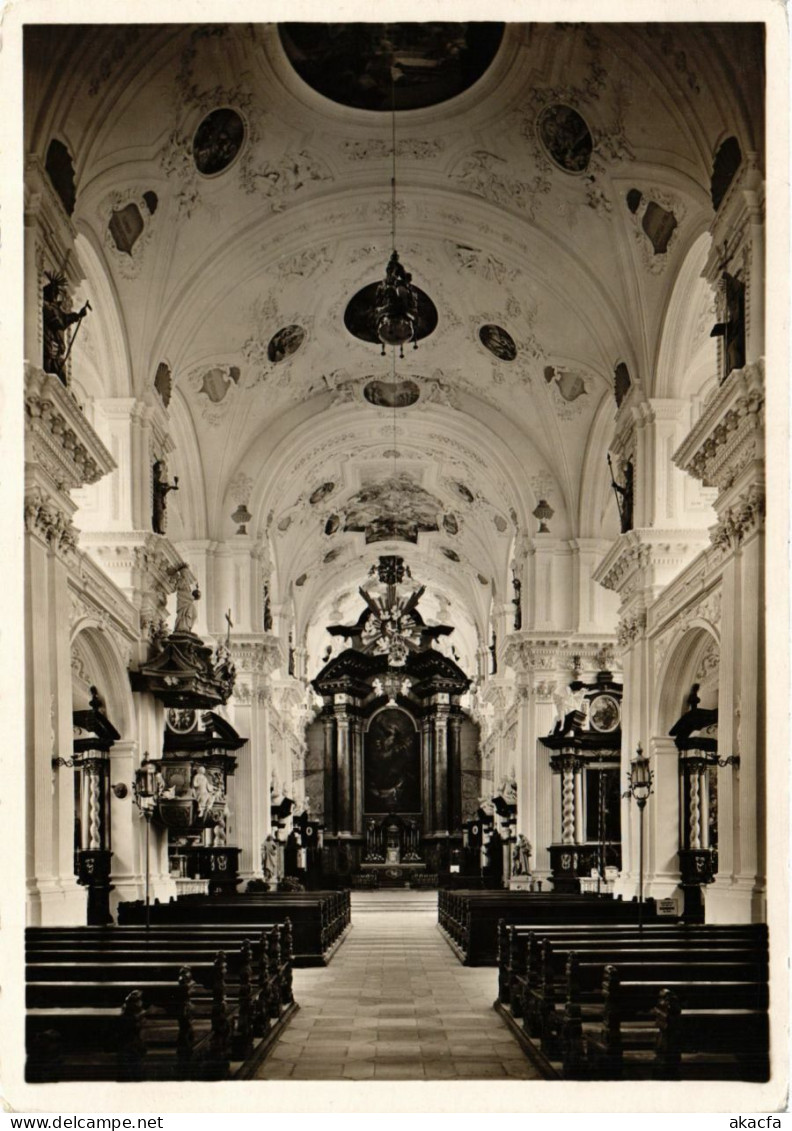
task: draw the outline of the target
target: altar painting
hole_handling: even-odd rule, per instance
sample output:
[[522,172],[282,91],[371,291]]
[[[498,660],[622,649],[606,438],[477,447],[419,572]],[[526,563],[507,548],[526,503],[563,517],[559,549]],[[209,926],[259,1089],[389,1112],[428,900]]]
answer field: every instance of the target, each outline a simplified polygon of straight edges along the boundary
[[398,709],[385,709],[374,717],[366,734],[364,753],[364,806],[367,813],[399,812],[404,813],[419,813],[421,808],[419,736],[408,714]]

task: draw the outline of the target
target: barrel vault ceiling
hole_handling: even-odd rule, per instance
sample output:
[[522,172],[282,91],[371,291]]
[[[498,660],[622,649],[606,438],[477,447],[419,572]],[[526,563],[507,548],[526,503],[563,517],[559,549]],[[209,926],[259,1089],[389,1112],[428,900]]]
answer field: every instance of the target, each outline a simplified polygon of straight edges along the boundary
[[[27,151],[42,157],[56,136],[73,155],[79,252],[94,310],[74,357],[82,397],[151,397],[158,369],[170,374],[171,473],[181,474],[182,490],[170,500],[173,539],[218,541],[235,536],[231,515],[241,500],[250,507],[250,537],[268,542],[279,590],[316,607],[339,598],[381,552],[401,552],[423,579],[475,610],[506,588],[515,550],[538,530],[531,512],[542,497],[554,507],[550,535],[561,540],[613,537],[618,530],[604,462],[614,411],[614,367],[621,362],[651,390],[661,355],[670,351],[668,315],[679,280],[686,278],[706,358],[711,297],[691,269],[712,216],[709,183],[713,151],[728,133],[748,135],[750,110],[730,76],[739,52],[739,26],[507,24],[493,61],[473,86],[434,105],[396,112],[396,247],[414,282],[434,301],[439,317],[436,331],[396,361],[345,329],[345,307],[357,290],[382,278],[391,247],[391,114],[341,105],[310,87],[289,61],[277,25],[234,24],[28,29]],[[232,108],[244,125],[241,146],[226,168],[205,174],[196,167],[196,132],[213,110]],[[548,144],[547,107],[572,107],[583,125],[574,145]],[[660,227],[644,222],[653,204]]]

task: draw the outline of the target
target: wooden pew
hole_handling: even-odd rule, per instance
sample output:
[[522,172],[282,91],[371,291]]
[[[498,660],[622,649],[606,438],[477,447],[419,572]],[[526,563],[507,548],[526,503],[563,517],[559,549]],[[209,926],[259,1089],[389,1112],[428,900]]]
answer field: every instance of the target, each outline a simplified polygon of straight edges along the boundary
[[498,934],[499,1001],[510,1005],[515,1016],[522,1016],[522,999],[531,971],[538,967],[539,938],[550,938],[557,949],[560,973],[563,966],[564,952],[574,948],[581,952],[602,947],[610,948],[615,954],[638,943],[653,950],[685,947],[698,948],[705,943],[715,954],[727,949],[735,952],[741,948],[746,955],[764,955],[765,964],[767,951],[766,932],[761,925],[716,926],[683,924],[658,920],[641,928],[627,924],[556,925],[546,924],[527,927],[507,923],[502,919]]
[[600,1023],[581,1027],[585,1043],[587,1076],[618,1080],[626,1077],[736,1079],[758,1082],[768,1079],[769,1030],[766,994],[757,993],[739,994],[734,983],[676,983],[661,988],[623,980],[618,966],[607,966],[602,987],[603,1002]]
[[[466,965],[496,965],[498,961],[499,921],[526,925],[558,923],[637,923],[641,910],[636,902],[625,902],[596,894],[570,895],[502,891],[498,892],[438,892],[438,924],[457,956]],[[643,905],[643,918],[653,922],[656,912],[655,904],[650,901]]]
[[[161,950],[150,938],[130,939],[125,928],[49,928],[28,930],[28,1079],[148,1079],[223,1078],[229,1074],[231,1061],[236,1061],[234,1075],[249,1076],[295,1008],[291,986],[290,933],[277,925],[262,933],[255,947],[245,938],[236,954],[212,953],[208,939],[191,948],[192,930],[186,929],[178,946]],[[88,1035],[94,1022],[104,1036],[100,1042]],[[80,946],[80,937],[88,935],[93,953]],[[186,956],[193,965],[180,965]],[[132,1034],[131,1019],[138,1023]]]
[[[209,896],[190,896],[163,904],[156,902],[149,909],[151,926],[175,926],[191,924],[197,927],[215,927],[221,925],[252,928],[283,922],[287,917],[292,923],[294,966],[326,965],[341,942],[350,924],[349,892],[325,893],[252,893],[229,897]],[[141,900],[119,905],[119,923],[125,926],[145,924],[145,907]]]
[[620,977],[636,988],[631,997],[632,1005],[648,1017],[655,1005],[661,989],[673,986],[690,1008],[707,1008],[713,1004],[713,987],[727,988],[729,1005],[734,1008],[767,1008],[766,981],[761,980],[756,962],[749,958],[713,962],[706,951],[669,953],[654,961],[643,954],[640,947],[628,952],[621,951],[617,959],[607,952],[586,955],[585,963],[575,951],[567,953],[564,977],[560,983],[556,973],[551,943],[546,938],[542,944],[541,974],[524,999],[524,1027],[528,1033],[541,1039],[543,1049],[553,1056],[557,1053],[562,1027],[562,1002],[580,1006],[582,1018],[600,1015],[604,1004],[603,981],[605,970],[617,968],[611,964],[617,960]]
[[767,1021],[767,931],[763,925],[721,926],[654,923],[639,930],[629,927],[548,926],[536,931],[506,926],[502,931],[500,982],[507,985],[507,1000],[495,1003],[546,1075],[570,1078],[715,1078],[766,1079],[768,1056]]
[[[159,1006],[153,1010],[145,1005],[146,990],[137,989],[128,993],[120,1008],[83,1003],[66,1006],[51,1005],[28,1009],[26,1020],[27,1052],[26,1079],[30,1082],[94,1079],[131,1080],[158,1079],[221,1079],[228,1075],[238,1014],[230,1009],[226,998],[225,965],[222,954],[215,961],[210,1016],[196,1020],[194,984],[189,967],[181,969],[177,983],[154,995]],[[244,1042],[244,1005],[240,1038]]]
[[274,985],[265,991],[284,1005],[292,1003],[292,939],[291,926],[288,920],[282,925],[274,925],[256,935],[248,929],[212,929],[196,932],[189,928],[179,928],[174,931],[161,932],[156,928],[141,932],[134,928],[46,928],[42,932],[31,928],[27,933],[27,958],[29,973],[35,981],[60,981],[63,964],[71,966],[70,981],[92,980],[90,966],[99,964],[99,978],[105,977],[105,971],[120,983],[132,977],[148,981],[171,977],[174,967],[191,963],[196,981],[208,985],[211,975],[211,964],[219,947],[227,951],[230,975],[233,981],[238,973],[241,951],[235,954],[233,948],[243,947],[253,937],[260,982],[264,983],[264,962],[270,968],[266,977]]

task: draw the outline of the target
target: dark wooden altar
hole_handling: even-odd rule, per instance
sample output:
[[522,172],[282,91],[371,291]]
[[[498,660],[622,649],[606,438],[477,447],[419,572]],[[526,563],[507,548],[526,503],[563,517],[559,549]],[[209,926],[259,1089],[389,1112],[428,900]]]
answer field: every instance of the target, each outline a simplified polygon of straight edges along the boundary
[[332,626],[329,633],[347,638],[350,646],[330,661],[312,682],[324,705],[309,737],[309,755],[320,761],[323,778],[321,797],[311,797],[314,808],[323,807],[325,874],[346,877],[363,869],[447,870],[451,851],[461,847],[463,806],[463,779],[479,790],[477,729],[458,702],[471,682],[458,665],[435,647],[438,639],[454,630],[447,626],[426,626],[416,608],[424,589],[404,583],[410,574],[400,558],[382,558],[375,569],[378,580],[360,591],[367,606],[355,626]]
[[566,698],[560,705],[563,717],[559,718],[553,734],[538,741],[549,754],[551,770],[560,778],[560,837],[549,847],[554,891],[567,893],[581,891],[581,881],[596,877],[601,888],[605,883],[605,869],[621,867],[620,786],[621,711],[622,688],[609,671],[600,671],[593,682],[573,681],[569,686]]

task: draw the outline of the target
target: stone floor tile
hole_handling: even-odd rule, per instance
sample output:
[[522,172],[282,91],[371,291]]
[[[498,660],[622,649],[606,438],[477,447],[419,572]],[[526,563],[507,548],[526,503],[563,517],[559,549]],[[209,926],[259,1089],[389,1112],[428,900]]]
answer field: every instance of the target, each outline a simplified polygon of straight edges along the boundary
[[373,1077],[375,1073],[375,1065],[373,1061],[350,1060],[345,1064],[342,1074],[342,1078],[356,1080],[369,1079]]
[[330,1065],[303,1063],[295,1065],[292,1073],[289,1079],[341,1079],[344,1065],[341,1061]]
[[524,1053],[522,1060],[515,1059],[503,1060],[502,1065],[503,1071],[505,1076],[515,1078],[536,1080],[541,1078],[540,1074]]
[[352,1042],[347,1047],[347,1051],[346,1055],[349,1060],[370,1060],[374,1059],[376,1052],[376,1043],[360,1043]]
[[448,1079],[541,1078],[517,1042],[492,1007],[497,990],[497,974],[492,968],[463,968],[437,929],[435,912],[361,912],[354,928],[328,967],[294,972],[295,997],[301,1008],[256,1074],[258,1079]]
[[258,1078],[275,1079],[287,1079],[292,1077],[293,1071],[295,1066],[295,1062],[279,1061],[268,1058],[266,1065],[266,1076]]
[[456,1066],[451,1060],[441,1060],[429,1059],[423,1061],[424,1074],[427,1079],[445,1079],[457,1077],[458,1074]]
[[383,1079],[425,1079],[423,1063],[376,1062],[374,1078]]
[[454,1059],[453,1062],[460,1078],[473,1079],[504,1078],[504,1070],[502,1064],[497,1061],[487,1061],[471,1059],[460,1060]]

